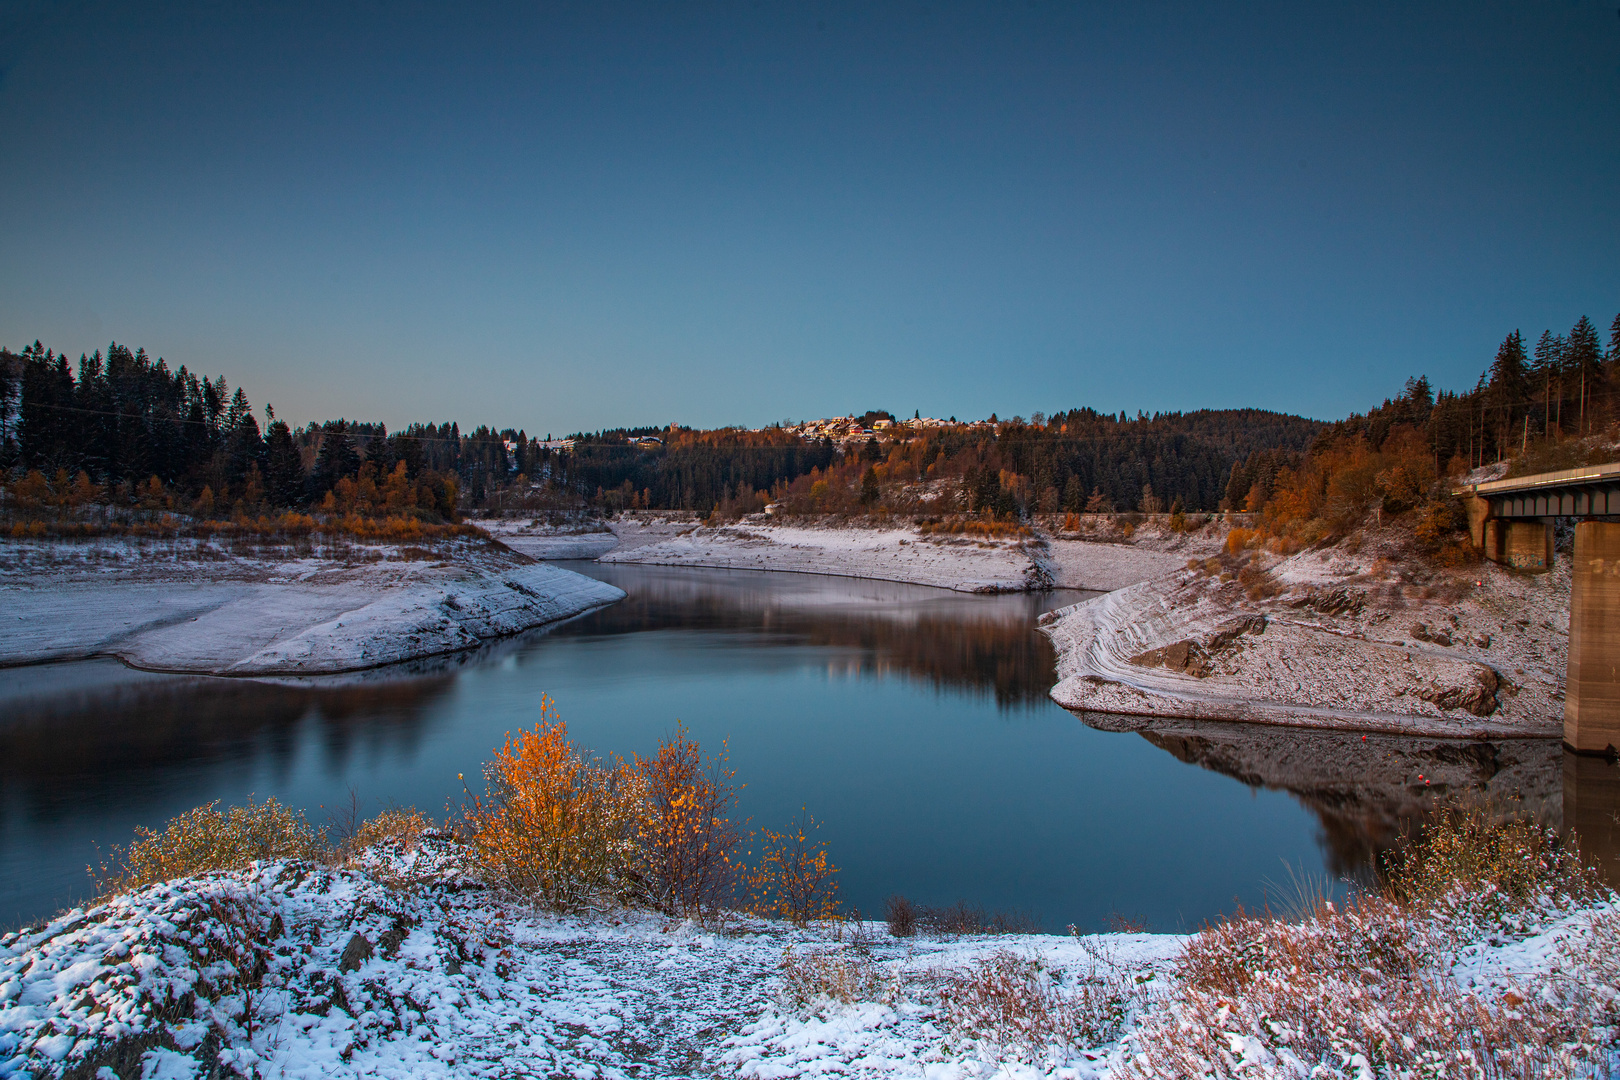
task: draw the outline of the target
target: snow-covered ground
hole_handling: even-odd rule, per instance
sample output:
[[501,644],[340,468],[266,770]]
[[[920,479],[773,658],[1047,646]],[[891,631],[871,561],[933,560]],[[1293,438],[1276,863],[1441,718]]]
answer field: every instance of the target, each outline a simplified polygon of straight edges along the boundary
[[[153,886],[0,938],[0,1076],[186,1078],[234,1074],[270,1078],[545,1076],[639,1078],[722,1075],[774,1080],[790,1077],[1057,1078],[1115,1077],[1132,1065],[1132,1031],[1173,1007],[1177,960],[1190,939],[1165,935],[892,937],[877,923],[824,923],[802,929],[737,915],[706,926],[617,909],[580,917],[543,914],[493,896],[458,869],[452,843],[431,834],[414,850],[396,848],[365,870],[280,861]],[[1593,971],[1562,970],[1594,927],[1606,928],[1605,965],[1614,963],[1612,895],[1586,908],[1517,916],[1440,959],[1446,979],[1499,996],[1517,992],[1546,974],[1591,984]],[[1042,1027],[1030,990],[1044,1001],[1092,1002],[1061,1014],[1058,1029]],[[1295,1072],[1258,1066],[1231,1075],[1282,1078]],[[1374,1076],[1347,1063],[1345,1069],[1309,1075]],[[997,991],[974,1002],[967,983]],[[1250,1053],[1235,1034],[1234,1056]]]
[[693,525],[683,536],[605,554],[599,561],[813,573],[907,582],[969,592],[1021,592],[1049,584],[1034,544],[1019,539],[985,540],[956,536],[921,537],[914,528],[862,528],[772,525],[748,523],[711,528]]
[[[919,986],[998,950],[1037,959],[1052,972],[1094,976],[1100,957],[1136,986],[1163,973],[1182,940],[1171,936],[891,938],[881,924],[822,924],[803,929],[738,915],[707,927],[646,912],[606,912],[583,918],[544,914],[497,900],[444,864],[447,845],[430,839],[403,863],[428,870],[432,878],[392,889],[360,871],[285,862],[155,886],[0,939],[0,1074],[100,1076],[201,1077],[214,1062],[261,1077],[532,1076],[663,1077],[726,1073],[754,1077],[811,1075],[948,1077],[986,1074],[981,1047],[946,1048],[937,1009],[915,992],[794,1011],[778,999],[777,974],[785,954],[845,957]],[[1077,1053],[1060,1075],[1077,1076],[1106,1055],[1107,1046]]]
[[235,675],[306,675],[358,670],[471,648],[487,640],[566,618],[624,597],[621,589],[472,540],[441,545],[432,551],[395,545],[345,546],[340,555],[236,552],[209,542],[94,541],[57,544],[13,541],[0,547],[0,665],[111,655],[148,670]]
[[1059,654],[1054,700],[1070,708],[1127,714],[1238,720],[1430,735],[1561,735],[1570,574],[1568,557],[1560,557],[1553,571],[1536,577],[1487,564],[1435,575],[1421,585],[1374,538],[1354,552],[1341,548],[1309,551],[1284,559],[1256,554],[1249,569],[1265,571],[1247,585],[1213,562],[1050,613],[1042,621]]
[[1099,539],[1039,531],[1030,539],[988,539],[958,535],[924,535],[909,526],[869,527],[831,520],[821,523],[777,523],[760,514],[736,524],[710,528],[696,517],[670,513],[629,513],[598,521],[560,526],[515,519],[482,520],[478,525],[516,551],[541,559],[594,559],[609,562],[811,573],[918,584],[967,592],[1006,592],[1049,588],[1108,591],[1168,574],[1184,565],[1189,554],[1209,554],[1218,548],[1223,529],[1179,536],[1146,528],[1135,543],[1118,537]]

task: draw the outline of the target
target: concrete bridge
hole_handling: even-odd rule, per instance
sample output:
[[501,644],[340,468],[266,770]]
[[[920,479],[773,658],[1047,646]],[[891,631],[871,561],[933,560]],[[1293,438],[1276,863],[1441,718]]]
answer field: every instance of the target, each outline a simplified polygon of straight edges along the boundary
[[1578,753],[1615,754],[1620,745],[1620,462],[1482,483],[1456,492],[1465,498],[1473,541],[1491,561],[1533,572],[1551,569],[1553,558],[1553,520],[1558,517],[1576,518],[1564,726],[1564,743]]

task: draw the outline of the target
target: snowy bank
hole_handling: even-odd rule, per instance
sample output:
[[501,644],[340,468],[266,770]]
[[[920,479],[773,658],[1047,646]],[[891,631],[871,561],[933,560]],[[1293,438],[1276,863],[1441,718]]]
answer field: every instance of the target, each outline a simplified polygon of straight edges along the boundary
[[546,915],[496,899],[455,869],[452,845],[432,836],[389,868],[417,875],[409,888],[389,887],[363,872],[302,863],[266,862],[244,871],[180,880],[62,914],[49,923],[0,938],[0,1076],[125,1076],[397,1077],[549,1075],[665,1077],[719,1070],[745,1076],[787,1076],[831,1071],[864,1076],[974,1075],[987,1066],[968,1047],[943,1056],[936,1010],[915,1001],[837,1005],[806,1017],[783,1007],[776,990],[784,952],[859,955],[897,975],[919,976],[969,964],[993,951],[1018,950],[1059,971],[1094,966],[1099,954],[1146,981],[1165,968],[1183,939],[1167,936],[893,939],[873,923],[801,928],[742,916],[708,928],[648,913],[618,911],[583,918]]
[[[1296,944],[1346,978],[1342,992],[1313,1006],[1344,1011],[1357,1028],[1420,1032],[1433,1016],[1395,1018],[1380,994],[1355,994],[1357,978],[1413,985],[1467,1019],[1472,993],[1490,1010],[1553,991],[1600,1019],[1613,1012],[1618,923],[1611,894],[1571,904],[1553,896],[1497,911],[1488,891],[1448,926],[1462,937],[1437,937],[1388,907],[1348,945],[1374,931],[1385,950],[1424,965],[1419,973],[1336,953],[1346,922],[1330,908],[1304,924],[1250,919],[1192,938],[1153,934],[892,937],[876,923],[786,924],[733,915],[706,927],[645,912],[614,910],[579,917],[547,915],[494,896],[459,868],[454,844],[441,834],[426,834],[417,848],[399,846],[348,869],[298,862],[263,862],[241,871],[178,880],[59,915],[47,924],[0,937],[0,1076],[124,1078],[230,1076],[276,1078],[577,1076],[639,1078],[716,1075],[775,1080],[789,1077],[1036,1078],[1235,1076],[1356,1078],[1396,1074],[1344,1059],[1342,1067],[1310,1067],[1312,1049],[1276,1023],[1251,1030],[1252,1017],[1225,1006],[1206,1015],[1185,1013],[1202,991],[1183,983],[1195,945],[1220,949],[1220,936],[1262,934],[1268,946],[1246,960],[1257,971]],[[1183,1071],[1146,1069],[1143,1036],[1168,1029],[1174,1046],[1201,1046],[1236,1069]],[[1615,1035],[1600,1028],[1587,1060]],[[1423,1075],[1476,1075],[1461,1067]]]
[[207,544],[176,545],[100,542],[83,544],[8,544],[0,553],[0,665],[112,655],[143,669],[180,673],[258,676],[323,674],[357,670],[468,649],[490,640],[572,616],[624,597],[618,588],[484,544],[456,544],[434,553],[381,547],[347,558],[237,556]]
[[1058,679],[1053,699],[1071,709],[1134,715],[1242,721],[1437,736],[1560,736],[1567,643],[1569,564],[1563,557],[1551,573],[1534,578],[1489,564],[1417,580],[1374,541],[1355,551],[1331,548],[1280,559],[1257,552],[1205,560],[1168,577],[1138,584],[1043,616],[1042,625],[1058,652]]
[[1107,590],[1161,576],[1184,564],[1186,556],[1127,545],[1034,537],[987,538],[936,533],[928,535],[906,526],[861,527],[844,524],[774,524],[759,520],[711,528],[697,523],[641,522],[627,518],[612,523],[620,545],[599,558],[605,562],[800,572],[900,582],[977,593],[1036,591],[1053,588]]
[[608,553],[599,561],[663,565],[800,572],[904,582],[978,593],[1016,592],[1050,587],[1051,579],[1038,557],[1038,546],[1025,539],[970,539],[959,536],[922,537],[911,528],[854,528],[831,526],[782,526],[751,523],[716,527],[693,526],[677,537]]
[[609,518],[561,525],[520,519],[484,519],[475,523],[513,550],[538,559],[595,559],[601,562],[797,572],[890,581],[979,593],[1035,591],[1053,588],[1104,592],[1170,574],[1185,564],[1188,556],[1214,553],[1225,533],[1220,525],[1179,535],[1151,524],[1137,531],[1134,541],[1115,532],[1065,534],[1053,527],[1037,527],[1031,537],[991,538],[923,532],[903,524],[864,525],[833,517],[821,521],[785,523],[757,514],[733,524],[710,528],[695,516],[671,512],[629,512]]

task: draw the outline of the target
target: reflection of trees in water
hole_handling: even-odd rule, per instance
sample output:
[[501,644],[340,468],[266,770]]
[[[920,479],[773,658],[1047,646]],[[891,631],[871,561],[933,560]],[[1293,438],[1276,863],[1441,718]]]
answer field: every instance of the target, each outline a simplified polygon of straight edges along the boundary
[[856,654],[850,670],[881,674],[900,674],[943,688],[991,693],[1002,708],[1046,704],[1056,661],[1048,640],[1034,631],[1034,614],[1026,598],[998,605],[989,615],[966,615],[966,603],[991,604],[978,598],[941,605],[948,610],[930,611],[917,605],[796,604],[771,602],[775,594],[681,590],[671,597],[666,590],[639,589],[626,600],[585,617],[562,632],[595,635],[611,635],[664,630],[751,632],[769,636],[779,644],[829,648]]
[[1080,715],[1088,724],[1113,730],[1138,730],[1143,738],[1181,760],[1229,776],[1252,787],[1287,791],[1320,819],[1319,839],[1331,874],[1366,881],[1380,864],[1380,856],[1437,809],[1478,804],[1505,815],[1529,815],[1559,828],[1563,812],[1562,745],[1555,739],[1482,741],[1422,738],[1243,724]]
[[385,742],[409,749],[420,738],[425,708],[448,689],[450,679],[443,677],[313,688],[218,679],[149,681],[29,703],[21,718],[0,727],[0,785],[17,791],[37,805],[65,800],[95,800],[133,772],[254,759],[287,764],[294,758],[300,722],[313,718],[330,759],[342,763],[360,742]]

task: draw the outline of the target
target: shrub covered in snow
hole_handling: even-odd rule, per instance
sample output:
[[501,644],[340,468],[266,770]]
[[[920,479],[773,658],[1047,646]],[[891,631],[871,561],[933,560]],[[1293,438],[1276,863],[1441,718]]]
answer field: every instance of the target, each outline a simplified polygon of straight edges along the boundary
[[301,813],[282,806],[273,797],[258,805],[250,799],[247,805],[219,810],[217,800],[173,818],[161,832],[138,826],[137,838],[127,851],[117,850],[96,874],[102,895],[125,892],[172,879],[207,872],[237,869],[261,859],[315,859],[327,850],[326,837],[309,825]]

